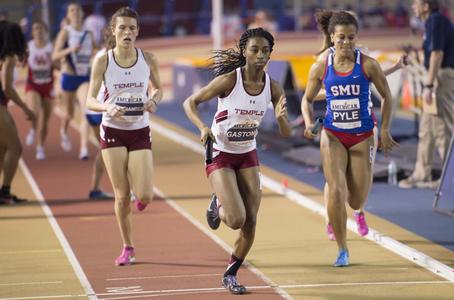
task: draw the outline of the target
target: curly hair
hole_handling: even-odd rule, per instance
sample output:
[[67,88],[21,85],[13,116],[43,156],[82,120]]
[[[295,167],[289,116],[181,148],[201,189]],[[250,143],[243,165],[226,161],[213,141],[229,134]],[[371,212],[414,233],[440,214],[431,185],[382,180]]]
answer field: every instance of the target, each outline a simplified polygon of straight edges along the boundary
[[7,21],[0,21],[0,60],[2,60],[8,56],[17,56],[20,61],[23,61],[27,55],[27,44],[24,35],[20,26],[16,23],[11,22]]
[[213,51],[214,54],[212,58],[213,62],[209,68],[214,74],[216,76],[222,75],[230,72],[236,69],[236,68],[244,66],[246,63],[246,59],[243,54],[245,50],[247,42],[250,38],[257,37],[261,37],[265,38],[268,42],[270,47],[270,53],[272,52],[274,44],[274,39],[272,34],[262,28],[256,28],[252,29],[248,29],[242,34],[236,50],[232,48],[225,50],[219,50]]

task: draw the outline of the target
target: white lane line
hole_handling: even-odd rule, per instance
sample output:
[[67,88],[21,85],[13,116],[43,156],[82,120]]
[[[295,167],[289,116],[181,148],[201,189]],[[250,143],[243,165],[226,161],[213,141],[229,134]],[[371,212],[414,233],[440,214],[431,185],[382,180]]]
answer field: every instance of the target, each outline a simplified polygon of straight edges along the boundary
[[61,284],[64,282],[60,281],[51,281],[47,282],[27,282],[9,283],[0,283],[0,286],[15,286],[32,285],[40,285],[57,284]]
[[[454,282],[454,269],[427,255],[371,228],[369,228],[369,233],[365,238],[370,240],[412,262],[449,281]],[[261,173],[261,178],[263,185],[267,188],[282,195],[317,214],[324,216],[326,212],[325,207],[321,204],[298,192],[289,188],[283,189],[281,183]],[[204,155],[205,151],[201,144],[176,132],[161,125],[155,121],[150,125],[155,132],[183,146],[192,150],[197,153]],[[354,220],[349,218],[347,224],[347,228],[356,234],[356,224]]]
[[19,164],[39,203],[52,228],[64,251],[72,267],[84,290],[90,300],[94,300],[98,299],[93,289],[84,272],[75,255],[61,228],[55,218],[50,208],[47,204],[42,193],[32,175],[29,169],[23,160],[24,159],[20,159]]
[[[154,290],[149,290],[137,292],[100,293],[96,296],[105,297],[100,299],[128,299],[144,297],[159,296],[181,295],[186,294],[195,294],[219,292],[228,293],[228,291],[220,286],[216,288],[202,288],[180,289]],[[293,289],[323,288],[336,287],[369,286],[386,285],[428,285],[432,284],[436,285],[443,284],[452,285],[453,283],[446,281],[402,281],[400,282],[358,282],[336,283],[301,284],[285,285],[281,285],[280,288]],[[88,297],[84,294],[72,295],[66,294],[68,295],[58,295],[36,296],[24,297],[4,298],[0,298],[0,300],[20,300],[43,299],[70,298],[81,297]],[[250,290],[273,289],[277,286],[263,285],[261,286],[248,286],[247,288]],[[121,297],[114,297],[116,296],[123,296]]]
[[210,277],[223,275],[223,273],[216,273],[214,274],[200,274],[172,275],[151,276],[138,277],[134,277],[114,278],[107,278],[106,281],[114,281],[133,280],[140,280],[153,279],[172,278],[182,278],[201,277]]
[[[166,197],[164,195],[160,190],[155,187],[156,194],[160,195],[165,201],[167,203],[196,227],[209,237],[226,251],[229,253],[232,253],[233,249],[226,243],[220,238],[201,224],[200,222],[187,212],[173,200]],[[285,299],[293,299],[290,295],[282,289],[258,269],[246,261],[245,261],[244,265],[253,273],[274,289],[277,293]]]

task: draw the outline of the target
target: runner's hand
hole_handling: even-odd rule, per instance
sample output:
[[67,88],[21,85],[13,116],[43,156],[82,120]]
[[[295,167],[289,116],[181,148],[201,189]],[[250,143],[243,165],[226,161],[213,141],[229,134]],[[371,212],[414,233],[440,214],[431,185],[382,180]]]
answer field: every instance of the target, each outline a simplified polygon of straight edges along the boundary
[[398,146],[398,144],[393,138],[388,130],[382,130],[381,133],[381,135],[379,143],[379,149],[383,151],[385,155],[386,157],[394,146]]
[[277,103],[275,110],[275,116],[277,120],[288,117],[287,108],[287,101],[283,94]]
[[28,107],[24,107],[24,109],[23,110],[26,116],[27,120],[31,121],[35,126],[36,118],[36,117],[33,111],[31,111]]
[[304,135],[307,139],[312,140],[319,134],[313,134],[313,128],[317,125],[314,123],[309,124],[311,125],[306,126],[306,128],[304,130]]
[[144,102],[144,110],[149,112],[152,113],[156,112],[157,108],[157,104],[155,100],[151,99],[147,100],[149,101]]
[[121,118],[125,113],[127,108],[123,107],[117,105],[111,104],[109,106],[108,104],[107,110],[106,112],[108,116],[116,118]]
[[211,130],[208,126],[204,126],[202,130],[201,131],[201,137],[200,139],[203,145],[205,145],[208,138],[209,136],[212,139],[213,143],[217,142]]

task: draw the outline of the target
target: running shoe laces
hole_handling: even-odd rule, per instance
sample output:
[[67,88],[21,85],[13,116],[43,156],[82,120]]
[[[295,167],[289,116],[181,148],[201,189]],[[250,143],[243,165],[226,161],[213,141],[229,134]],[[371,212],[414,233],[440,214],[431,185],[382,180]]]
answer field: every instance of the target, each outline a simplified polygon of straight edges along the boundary
[[368,226],[366,222],[364,213],[362,212],[355,212],[354,215],[355,220],[357,224],[357,228],[358,232],[361,236],[365,236],[368,234],[369,230]]
[[344,267],[349,265],[349,253],[347,249],[341,249],[339,252],[338,256],[334,264],[334,267]]
[[246,288],[242,285],[238,283],[236,276],[232,275],[228,275],[222,278],[222,286],[230,291],[230,293],[237,295],[243,294],[246,293]]
[[135,255],[134,248],[130,246],[125,246],[120,256],[115,260],[115,264],[118,266],[131,265],[135,260]]
[[211,229],[216,230],[219,226],[221,221],[219,217],[219,208],[216,194],[212,194],[211,200],[206,212],[206,216],[208,224],[209,225]]

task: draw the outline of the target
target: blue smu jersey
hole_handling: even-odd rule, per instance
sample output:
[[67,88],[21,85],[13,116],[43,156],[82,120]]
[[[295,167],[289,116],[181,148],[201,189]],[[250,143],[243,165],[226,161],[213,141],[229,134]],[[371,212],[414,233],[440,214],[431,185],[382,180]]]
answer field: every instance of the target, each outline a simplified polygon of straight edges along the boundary
[[326,75],[325,73],[323,81],[326,91],[326,113],[323,126],[331,130],[355,134],[369,131],[373,129],[374,123],[371,110],[372,104],[371,99],[370,82],[365,75],[362,69],[361,60],[362,54],[357,48],[355,51],[355,64],[353,70],[348,74],[340,74],[335,71],[333,63],[333,52],[329,53],[327,60]]

